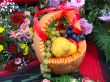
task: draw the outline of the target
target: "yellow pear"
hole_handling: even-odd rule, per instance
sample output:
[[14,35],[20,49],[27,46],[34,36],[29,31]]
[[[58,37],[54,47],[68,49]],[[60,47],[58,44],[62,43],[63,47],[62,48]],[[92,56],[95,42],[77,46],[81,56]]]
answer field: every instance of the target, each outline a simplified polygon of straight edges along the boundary
[[54,39],[54,41],[52,43],[51,52],[52,52],[54,56],[59,57],[71,55],[75,53],[77,49],[76,45],[72,43],[67,39],[62,37],[61,37]]
[[75,44],[71,42],[70,43],[70,50],[69,55],[74,55],[76,53],[77,49],[77,48],[76,44]]

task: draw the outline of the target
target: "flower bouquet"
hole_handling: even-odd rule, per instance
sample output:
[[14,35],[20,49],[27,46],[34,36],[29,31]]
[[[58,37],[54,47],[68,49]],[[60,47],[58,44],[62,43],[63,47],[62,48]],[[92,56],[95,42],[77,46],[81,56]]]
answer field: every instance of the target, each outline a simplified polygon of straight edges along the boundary
[[0,4],[0,70],[16,71],[23,68],[25,66],[31,61],[33,60],[31,59],[35,59],[34,52],[33,48],[31,47],[33,34],[32,23],[33,25],[32,14],[33,14],[35,9],[33,7],[29,8],[25,7],[24,9],[23,7],[21,8],[16,4],[13,2],[8,2],[4,1],[4,2]]

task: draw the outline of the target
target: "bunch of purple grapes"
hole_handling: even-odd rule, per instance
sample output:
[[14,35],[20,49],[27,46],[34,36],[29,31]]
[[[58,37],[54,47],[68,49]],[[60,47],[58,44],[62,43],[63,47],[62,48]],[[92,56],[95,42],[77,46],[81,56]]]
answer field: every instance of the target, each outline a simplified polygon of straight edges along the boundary
[[72,26],[67,26],[69,27],[63,27],[66,29],[66,33],[62,35],[62,36],[66,38],[70,38],[78,42],[81,40],[84,40],[85,39],[85,35],[83,34],[76,34],[72,28]]

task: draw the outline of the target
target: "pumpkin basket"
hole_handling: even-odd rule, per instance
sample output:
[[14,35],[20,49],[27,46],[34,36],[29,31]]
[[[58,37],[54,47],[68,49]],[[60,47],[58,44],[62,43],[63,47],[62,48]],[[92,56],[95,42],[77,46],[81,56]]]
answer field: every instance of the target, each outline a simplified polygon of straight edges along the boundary
[[[35,51],[37,57],[41,64],[43,63],[43,59],[41,55],[44,50],[45,50],[45,46],[44,42],[46,38],[46,31],[51,22],[57,19],[60,19],[62,16],[66,18],[69,23],[70,24],[72,25],[74,30],[78,33],[79,32],[80,34],[80,25],[78,21],[77,22],[76,19],[78,20],[79,14],[78,10],[77,9],[72,7],[59,6],[56,8],[50,8],[43,10],[40,11],[35,14],[34,19],[34,27],[33,25],[34,32],[33,43],[33,47]],[[84,40],[82,40],[78,42],[79,46],[78,45],[77,52],[73,55],[71,55],[63,57],[60,57],[56,58],[58,57],[49,58],[48,63],[48,65],[52,72],[56,74],[65,74],[70,73],[77,69],[83,59],[85,55],[86,49],[86,41]],[[46,13],[47,11],[48,13],[43,16],[38,22],[38,20],[37,16],[41,14]]]

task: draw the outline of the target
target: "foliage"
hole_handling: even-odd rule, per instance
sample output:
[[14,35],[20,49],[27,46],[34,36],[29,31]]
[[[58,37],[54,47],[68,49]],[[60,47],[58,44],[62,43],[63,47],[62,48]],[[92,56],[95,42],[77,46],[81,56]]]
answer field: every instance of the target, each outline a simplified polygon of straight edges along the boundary
[[[96,42],[96,43],[100,50],[101,49],[103,51],[106,57],[106,61],[109,62],[110,60],[110,53],[109,53],[110,51],[109,46],[110,40],[109,35],[110,35],[109,31],[110,27],[110,23],[108,22],[104,22],[100,20],[99,19],[100,16],[106,15],[106,13],[110,11],[110,1],[108,0],[100,0],[102,1],[98,0],[86,0],[86,3],[84,9],[81,10],[82,17],[84,17],[88,19],[89,21],[93,23],[94,27],[92,35],[88,35],[92,37],[91,40]],[[90,38],[91,37],[87,38],[90,39]]]
[[[98,47],[99,48],[105,53],[106,58],[106,62],[109,62],[110,58],[110,44],[109,46],[110,42],[110,33],[109,28],[110,30],[109,25],[106,25],[104,24],[100,26],[99,27],[95,32],[93,35],[93,39],[95,40]],[[100,29],[101,28],[103,29]]]
[[[70,75],[65,75],[67,74],[63,75],[55,76],[51,76],[48,74],[44,76],[46,77],[45,78],[49,79],[50,81],[47,80],[46,82],[51,82],[49,81],[54,82],[86,82],[84,81],[90,82],[94,82],[94,81],[89,79],[89,78],[80,77],[76,78],[77,77],[73,77]],[[41,81],[44,82],[46,81]]]
[[[52,78],[51,81],[54,82],[71,82],[73,79],[73,77],[68,75],[61,75],[63,76]],[[77,82],[81,82],[81,80],[77,80]]]

